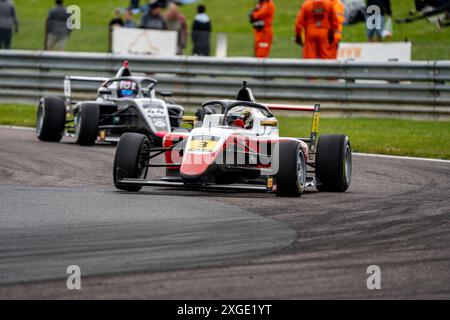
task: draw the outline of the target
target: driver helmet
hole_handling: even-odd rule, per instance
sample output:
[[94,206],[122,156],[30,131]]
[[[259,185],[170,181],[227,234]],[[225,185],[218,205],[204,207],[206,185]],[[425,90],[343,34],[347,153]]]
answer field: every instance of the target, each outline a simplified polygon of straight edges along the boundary
[[133,81],[126,80],[120,82],[118,92],[118,96],[119,98],[130,97],[136,97],[138,93],[137,86],[137,84]]
[[242,115],[241,118],[245,124],[245,129],[251,129],[253,126],[253,121],[254,117],[253,114],[252,109],[247,107],[242,111]]

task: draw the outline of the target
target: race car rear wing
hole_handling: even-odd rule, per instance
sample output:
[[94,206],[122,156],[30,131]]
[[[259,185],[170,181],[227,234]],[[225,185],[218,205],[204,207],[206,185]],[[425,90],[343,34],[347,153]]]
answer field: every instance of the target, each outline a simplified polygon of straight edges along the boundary
[[109,78],[99,77],[93,77],[73,76],[66,76],[64,82],[64,97],[67,105],[71,105],[72,101],[71,97],[72,93],[71,81],[84,82],[93,82],[104,83],[109,80]]
[[[296,105],[278,104],[266,104],[267,107],[271,110],[293,111],[304,111],[308,112],[308,111],[312,112],[316,110],[315,109],[317,105],[312,106],[304,105]],[[320,104],[319,107],[320,109]]]
[[319,130],[320,112],[320,104],[316,104],[313,106],[294,105],[274,104],[265,104],[270,110],[293,111],[313,112],[312,122],[309,140],[309,150],[310,160],[314,160],[317,147],[318,134]]
[[[112,78],[98,77],[73,76],[66,76],[64,82],[64,95],[67,106],[72,103],[71,98],[72,91],[71,84],[72,81],[85,82],[92,82],[105,83]],[[131,77],[132,74],[129,68],[129,63],[126,59],[114,78],[117,79],[124,77]]]

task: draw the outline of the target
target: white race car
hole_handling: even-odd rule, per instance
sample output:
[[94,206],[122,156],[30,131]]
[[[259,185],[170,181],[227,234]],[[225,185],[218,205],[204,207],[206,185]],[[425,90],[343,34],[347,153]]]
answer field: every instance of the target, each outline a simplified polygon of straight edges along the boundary
[[[320,191],[343,192],[350,186],[352,170],[352,154],[349,138],[345,135],[326,135],[318,136],[320,105],[310,107],[274,105],[267,105],[256,103],[251,91],[244,81],[244,87],[239,91],[236,100],[225,100],[209,101],[203,104],[204,116],[203,121],[194,123],[195,119],[191,119],[194,130],[168,133],[164,136],[162,148],[152,148],[149,139],[144,135],[129,132],[122,135],[116,150],[113,173],[115,185],[118,189],[133,192],[139,191],[143,186],[176,187],[223,190],[258,191],[273,193],[279,196],[301,196],[307,187],[315,187]],[[310,137],[306,138],[288,138],[279,136],[278,122],[271,110],[282,110],[313,111],[312,127]],[[164,168],[166,173],[159,178],[147,179],[149,169]],[[164,162],[155,162],[163,154]]]
[[[166,92],[158,92],[163,99],[158,99],[156,95],[156,88],[158,81],[152,78],[136,76],[133,77],[126,60],[122,67],[112,79],[92,77],[66,76],[64,83],[64,91],[65,97],[44,97],[39,101],[36,125],[36,133],[39,140],[51,142],[59,142],[64,135],[73,136],[78,144],[91,147],[96,141],[100,141],[116,143],[124,132],[132,132],[144,134],[150,139],[153,145],[161,145],[162,137],[168,132],[180,127],[184,111],[183,107],[165,100],[172,93]],[[72,82],[97,82],[101,83],[97,93],[97,99],[90,101],[76,101],[72,99]]]

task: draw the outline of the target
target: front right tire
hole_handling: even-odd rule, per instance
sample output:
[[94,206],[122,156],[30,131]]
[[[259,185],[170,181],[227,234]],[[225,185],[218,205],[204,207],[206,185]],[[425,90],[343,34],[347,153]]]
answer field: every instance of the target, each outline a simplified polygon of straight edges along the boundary
[[316,157],[316,170],[317,188],[319,191],[336,192],[345,192],[349,187],[351,183],[352,173],[352,152],[350,142],[348,137],[344,135],[321,135],[318,141]]
[[76,143],[83,146],[93,146],[98,136],[98,127],[100,112],[98,104],[88,103],[81,105],[78,111],[75,115],[74,123],[75,125],[75,135]]
[[59,97],[42,97],[39,103],[36,120],[36,134],[39,140],[43,141],[52,142],[59,142],[62,138],[64,134],[65,127],[66,121],[66,109],[65,104],[63,99]]

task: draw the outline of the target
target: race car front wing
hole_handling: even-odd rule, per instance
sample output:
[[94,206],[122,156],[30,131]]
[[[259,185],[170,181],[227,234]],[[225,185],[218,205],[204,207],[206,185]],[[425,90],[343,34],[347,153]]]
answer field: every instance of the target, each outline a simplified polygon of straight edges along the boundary
[[235,184],[230,185],[208,184],[187,184],[183,182],[179,181],[170,181],[162,179],[160,180],[153,180],[131,179],[127,178],[117,182],[122,185],[139,186],[166,187],[175,188],[179,188],[195,190],[200,190],[231,191],[235,191],[257,193],[271,193],[275,191],[274,189],[273,180],[268,179],[268,183],[264,186],[265,185]]

